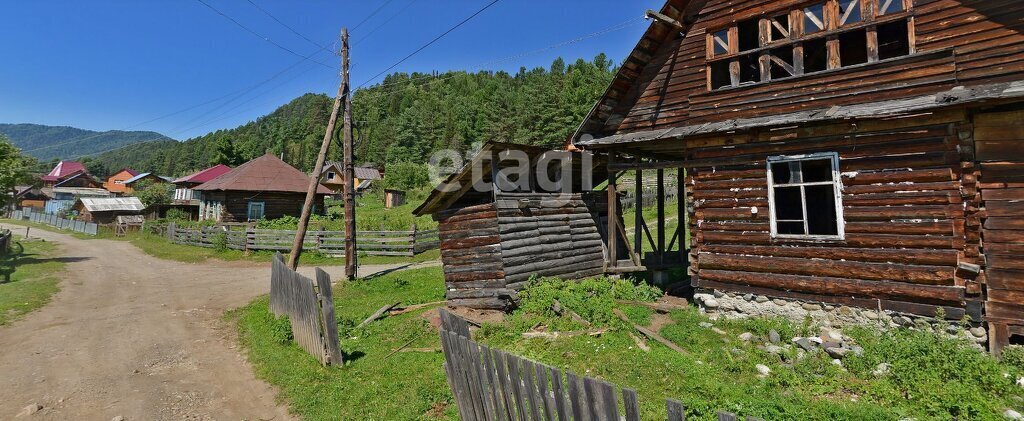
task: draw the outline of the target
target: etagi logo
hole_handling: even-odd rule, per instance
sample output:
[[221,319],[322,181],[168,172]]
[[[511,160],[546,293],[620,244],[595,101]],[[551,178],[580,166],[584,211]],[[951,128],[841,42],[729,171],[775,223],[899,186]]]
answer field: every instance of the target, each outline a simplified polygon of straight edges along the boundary
[[[496,190],[500,193],[554,193],[569,194],[577,192],[593,190],[593,167],[594,157],[592,153],[554,150],[532,155],[520,149],[482,150],[478,147],[462,155],[456,151],[448,149],[435,152],[429,159],[428,166],[432,180],[438,180],[436,190],[443,193],[452,193],[471,190],[476,192],[489,193]],[[468,177],[451,176],[456,173],[463,174],[468,170]]]

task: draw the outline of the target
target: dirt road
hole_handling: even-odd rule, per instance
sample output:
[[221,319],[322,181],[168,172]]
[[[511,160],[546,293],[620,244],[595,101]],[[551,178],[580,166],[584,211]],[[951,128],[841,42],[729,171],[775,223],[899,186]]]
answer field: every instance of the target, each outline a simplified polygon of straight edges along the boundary
[[[162,260],[146,255],[128,242],[105,240],[81,240],[61,234],[32,230],[31,236],[61,243],[61,256],[69,261],[60,291],[47,306],[0,330],[0,419],[12,419],[27,406],[38,403],[43,409],[25,419],[109,420],[121,415],[127,420],[193,419],[278,420],[290,418],[285,408],[275,403],[275,389],[256,378],[236,342],[234,327],[221,320],[225,310],[244,305],[269,289],[269,265],[237,262],[215,262],[188,264]],[[383,266],[361,268],[361,275],[394,268]],[[340,276],[341,268],[327,268],[332,275]],[[24,232],[24,228],[9,226],[16,232]],[[311,267],[301,270],[311,275]]]

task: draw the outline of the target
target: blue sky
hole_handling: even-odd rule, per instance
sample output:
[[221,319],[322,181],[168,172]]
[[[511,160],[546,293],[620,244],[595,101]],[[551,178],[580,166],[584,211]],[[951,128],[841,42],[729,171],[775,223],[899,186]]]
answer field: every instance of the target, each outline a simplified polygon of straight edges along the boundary
[[[154,130],[180,140],[245,123],[306,92],[334,93],[337,88],[339,59],[278,23],[261,9],[319,45],[335,49],[341,26],[351,27],[353,84],[361,84],[487,4],[491,0],[389,0],[355,1],[201,0],[284,48],[256,37],[203,4],[200,0],[0,1],[0,122],[66,125],[95,130]],[[501,0],[485,12],[393,70],[411,72],[479,69],[516,71],[519,67],[547,66],[556,57],[588,59],[603,51],[618,63],[626,56],[648,25],[641,19],[646,8],[660,8],[662,0]],[[610,28],[615,30],[558,48],[548,47]],[[223,98],[156,121],[150,120],[216,99]],[[268,83],[258,84],[289,68]],[[310,61],[301,58],[317,51]]]

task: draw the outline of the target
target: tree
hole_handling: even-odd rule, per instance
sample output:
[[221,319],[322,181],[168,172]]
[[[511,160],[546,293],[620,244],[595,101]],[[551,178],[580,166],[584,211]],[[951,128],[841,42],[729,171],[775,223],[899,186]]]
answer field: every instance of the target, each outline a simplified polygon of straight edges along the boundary
[[213,165],[222,164],[234,167],[242,163],[242,160],[231,138],[227,136],[222,136],[217,141],[216,146],[216,151],[213,159],[211,163]]
[[8,192],[13,192],[15,185],[28,181],[28,166],[30,163],[12,143],[4,136],[0,134],[0,192],[3,192],[3,197],[5,201],[13,200],[13,194],[8,195]]
[[135,189],[135,196],[139,198],[142,203],[148,207],[154,205],[170,203],[173,199],[173,186],[167,183],[155,183],[149,180],[139,181],[139,185]]
[[385,188],[401,190],[412,190],[429,185],[429,172],[426,166],[419,164],[405,162],[403,163],[396,163],[387,165],[385,173],[384,184]]

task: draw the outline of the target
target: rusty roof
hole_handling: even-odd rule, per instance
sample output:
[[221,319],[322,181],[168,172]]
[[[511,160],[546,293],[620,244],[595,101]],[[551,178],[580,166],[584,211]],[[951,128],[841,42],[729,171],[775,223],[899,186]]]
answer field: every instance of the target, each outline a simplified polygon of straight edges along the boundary
[[174,184],[185,183],[204,183],[213,180],[219,176],[231,171],[231,167],[223,164],[220,164],[177,179],[173,181]]
[[[243,164],[236,168],[196,187],[195,190],[204,191],[253,191],[306,193],[311,177],[274,156],[270,154],[266,154]],[[330,190],[322,185],[318,187],[317,194],[333,194]]]

